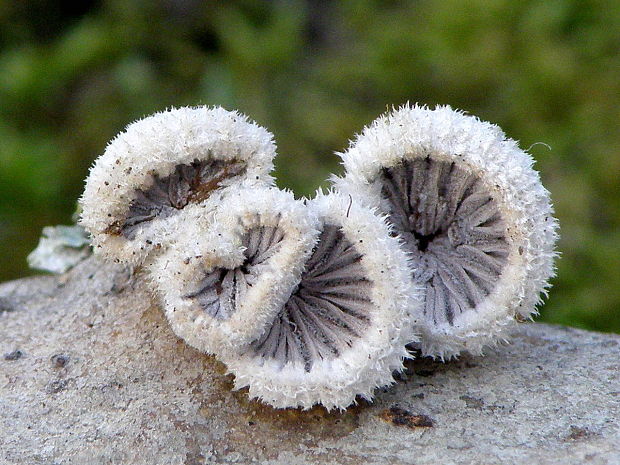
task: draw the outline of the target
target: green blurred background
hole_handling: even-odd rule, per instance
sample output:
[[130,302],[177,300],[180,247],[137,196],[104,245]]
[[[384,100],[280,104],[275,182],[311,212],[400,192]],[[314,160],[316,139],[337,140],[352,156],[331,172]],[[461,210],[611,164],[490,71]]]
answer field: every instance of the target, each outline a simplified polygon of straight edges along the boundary
[[349,138],[390,106],[410,102],[449,104],[498,124],[534,156],[546,187],[551,191],[561,225],[560,260],[550,299],[542,309],[542,320],[599,330],[620,332],[620,1],[615,0],[457,1],[268,1],[119,0],[68,2],[25,0],[0,2],[0,281],[27,275],[26,255],[36,246],[42,226],[70,222],[90,163],[104,150],[106,143],[130,121],[170,106],[206,104],[241,110],[275,133],[280,155],[276,161],[278,184],[302,195],[311,195],[331,172],[341,172],[335,152],[346,148]]

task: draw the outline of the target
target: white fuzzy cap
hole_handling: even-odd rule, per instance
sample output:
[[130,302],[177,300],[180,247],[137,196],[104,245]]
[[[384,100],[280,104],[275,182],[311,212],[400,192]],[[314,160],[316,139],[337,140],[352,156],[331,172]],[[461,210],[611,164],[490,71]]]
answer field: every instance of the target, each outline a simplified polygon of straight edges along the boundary
[[249,350],[242,355],[226,355],[222,359],[234,375],[236,388],[249,387],[249,395],[278,408],[293,407],[309,408],[316,404],[322,404],[328,409],[343,409],[355,402],[356,395],[371,400],[375,388],[389,385],[394,382],[392,373],[403,369],[403,359],[410,357],[404,345],[416,340],[407,311],[422,304],[410,276],[406,255],[398,245],[398,241],[389,235],[389,227],[384,219],[374,214],[372,210],[349,198],[335,193],[324,195],[320,194],[308,204],[308,209],[316,213],[323,225],[336,225],[361,256],[361,264],[368,280],[372,283],[371,302],[367,309],[368,324],[360,338],[354,340],[353,344],[335,358],[315,360],[309,372],[300,362],[289,362],[283,365],[277,359],[264,359]]
[[[268,187],[238,187],[223,199],[212,215],[194,218],[194,221],[183,221],[181,232],[165,253],[148,266],[148,271],[163,301],[166,315],[174,332],[192,346],[204,352],[219,355],[226,352],[236,354],[243,346],[260,337],[278,313],[299,281],[306,260],[312,251],[318,237],[318,219],[288,192]],[[227,318],[223,319],[211,315],[194,300],[187,298],[188,294],[198,290],[205,275],[216,270],[234,270],[247,264],[243,242],[244,235],[253,228],[272,227],[280,230],[282,237],[273,253],[268,252],[269,258],[257,266],[256,279],[243,295],[234,302],[234,312]]]
[[[507,337],[516,317],[529,318],[536,313],[535,307],[549,286],[548,280],[554,275],[554,263],[558,224],[554,217],[548,191],[542,186],[538,173],[534,170],[532,157],[518,147],[515,141],[506,137],[499,127],[445,106],[429,109],[425,107],[405,105],[399,109],[379,117],[354,139],[347,151],[341,154],[346,170],[345,178],[333,180],[338,189],[385,211],[388,207],[381,197],[380,175],[383,168],[393,167],[405,159],[425,158],[456,163],[459,167],[478,176],[494,196],[506,224],[506,239],[510,247],[508,261],[494,290],[474,312],[465,312],[453,324],[434,325],[428,322],[419,327],[422,337],[420,347],[424,355],[450,358],[464,351],[479,355],[485,346],[493,345]],[[415,308],[411,310],[412,318],[424,322]]]
[[[126,129],[110,142],[105,151],[95,162],[86,181],[85,190],[80,200],[82,211],[80,222],[91,234],[94,250],[109,259],[135,265],[141,263],[153,249],[161,248],[165,243],[160,236],[170,230],[167,218],[156,218],[140,225],[131,239],[119,234],[110,233],[110,228],[113,224],[126,218],[138,190],[149,189],[156,174],[160,179],[172,175],[178,165],[188,165],[195,161],[218,160],[243,163],[247,166],[241,178],[258,184],[269,185],[274,183],[270,175],[276,150],[271,133],[236,112],[230,112],[218,107],[199,106],[172,109],[155,114],[130,124]],[[211,197],[216,197],[229,185],[238,183],[238,179],[230,178],[222,181]]]

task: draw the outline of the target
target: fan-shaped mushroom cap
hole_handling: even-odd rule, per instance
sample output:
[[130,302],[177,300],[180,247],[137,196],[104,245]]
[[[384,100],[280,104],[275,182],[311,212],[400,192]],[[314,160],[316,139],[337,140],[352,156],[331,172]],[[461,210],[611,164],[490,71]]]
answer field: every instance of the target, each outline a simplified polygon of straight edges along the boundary
[[358,136],[342,156],[346,170],[344,178],[334,179],[337,188],[387,213],[404,247],[412,257],[411,275],[425,290],[424,307],[411,309],[412,318],[418,321],[422,338],[420,344],[423,354],[448,358],[465,351],[475,354],[505,338],[516,317],[530,318],[549,285],[547,280],[554,275],[554,250],[558,225],[554,218],[548,191],[542,185],[530,155],[523,151],[496,126],[447,107],[428,108],[405,106],[377,119]]
[[220,355],[226,352],[238,353],[241,347],[260,337],[272,323],[300,280],[304,265],[316,242],[318,235],[318,220],[291,193],[272,188],[238,188],[224,198],[213,215],[183,224],[183,235],[147,268],[164,302],[165,312],[174,332],[192,346],[204,352]]
[[305,269],[298,284],[264,333],[237,354],[227,353],[221,357],[235,377],[235,387],[240,388],[248,386],[250,395],[276,407],[309,407],[319,403],[328,408],[344,408],[353,403],[357,395],[370,399],[375,388],[393,383],[392,371],[403,369],[402,360],[409,356],[404,345],[415,340],[406,310],[420,304],[410,276],[407,258],[395,238],[391,237],[385,220],[349,197],[336,194],[320,195],[308,203],[308,209],[319,218],[321,231],[318,242],[305,264]]
[[245,116],[216,107],[203,107],[185,107],[161,112],[132,123],[109,144],[102,156],[97,159],[92,167],[80,202],[82,207],[81,224],[92,234],[94,250],[107,258],[134,265],[143,262],[151,251],[166,244],[161,236],[171,231],[169,223],[178,213],[209,202],[216,205],[229,186],[243,182],[264,185],[274,184],[270,174],[275,147],[271,133],[248,120]]

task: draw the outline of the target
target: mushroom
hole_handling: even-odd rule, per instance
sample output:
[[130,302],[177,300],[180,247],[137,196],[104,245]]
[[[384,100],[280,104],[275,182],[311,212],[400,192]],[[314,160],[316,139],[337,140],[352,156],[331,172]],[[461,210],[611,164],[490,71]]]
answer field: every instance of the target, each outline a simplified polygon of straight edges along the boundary
[[235,376],[235,388],[249,387],[249,394],[275,407],[309,407],[321,403],[327,408],[345,408],[360,396],[371,400],[374,388],[393,383],[393,371],[403,370],[403,359],[409,357],[405,345],[416,340],[406,311],[422,303],[410,277],[406,254],[400,249],[397,238],[391,237],[385,220],[357,202],[338,194],[320,194],[305,206],[288,194],[272,189],[246,189],[228,197],[215,215],[207,236],[177,242],[149,268],[164,301],[167,316],[175,332],[192,346],[218,356]]
[[376,120],[357,137],[343,155],[346,175],[333,179],[335,190],[310,200],[295,200],[291,193],[274,188],[271,173],[275,147],[271,134],[237,113],[209,107],[181,108],[159,113],[129,125],[108,147],[92,168],[82,197],[82,224],[91,233],[95,250],[105,257],[130,265],[144,265],[174,332],[197,349],[218,356],[235,376],[235,388],[249,387],[249,395],[278,408],[322,406],[343,409],[360,398],[371,399],[375,388],[393,384],[393,372],[403,370],[403,360],[411,357],[407,345],[419,348],[422,354],[445,359],[467,352],[474,354],[506,338],[517,320],[532,318],[553,274],[558,225],[549,197],[532,165],[533,160],[497,127],[447,107],[405,106]]
[[530,155],[523,151],[496,126],[447,107],[428,108],[408,105],[377,119],[362,132],[342,155],[346,172],[343,178],[333,178],[336,188],[386,213],[397,237],[411,258],[410,274],[424,290],[424,306],[411,308],[410,315],[421,334],[420,348],[423,354],[448,359],[463,352],[480,354],[484,347],[505,339],[516,320],[531,318],[549,286],[548,280],[553,276],[558,224],[554,217],[548,192],[542,185]]
[[275,148],[271,133],[248,120],[245,116],[216,107],[212,108],[202,106],[173,109],[155,114],[131,124],[110,143],[102,156],[97,159],[92,167],[80,202],[82,207],[81,223],[92,235],[94,250],[107,258],[132,265],[142,264],[153,250],[162,248],[169,241],[167,237],[179,220],[178,213],[183,211],[195,216],[206,216],[232,186],[240,184],[273,185],[271,173]]
[[309,213],[302,202],[295,200],[291,193],[268,187],[245,189],[241,187],[222,200],[214,217],[197,218],[184,223],[183,232],[168,250],[154,260],[148,271],[163,301],[166,315],[174,332],[192,346],[204,352],[219,355],[225,352],[236,352],[262,335],[299,282],[304,266],[318,237],[318,219]]

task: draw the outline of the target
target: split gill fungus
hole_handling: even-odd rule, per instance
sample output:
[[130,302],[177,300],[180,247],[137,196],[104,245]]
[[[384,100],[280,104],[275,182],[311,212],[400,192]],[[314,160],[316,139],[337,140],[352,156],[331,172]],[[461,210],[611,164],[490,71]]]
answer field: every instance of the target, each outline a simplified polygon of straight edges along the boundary
[[[155,262],[153,272],[165,301],[166,313],[175,332],[193,346],[218,356],[235,376],[236,387],[249,387],[250,395],[277,407],[296,406],[307,408],[319,403],[332,408],[343,408],[355,401],[356,396],[371,398],[374,389],[393,382],[392,372],[403,368],[402,360],[408,356],[405,347],[412,335],[407,312],[412,296],[411,281],[407,276],[407,258],[383,220],[361,205],[347,206],[349,199],[336,193],[320,195],[306,205],[286,193],[273,189],[241,191],[225,200],[221,212],[211,225],[212,237],[217,237],[220,244],[229,240],[230,246],[214,249],[211,238],[205,236],[203,244],[181,242]],[[187,257],[187,250],[196,251],[195,260]],[[377,247],[374,239],[379,236],[386,240]],[[349,217],[342,217],[342,208],[349,208]],[[235,250],[240,254],[234,262],[229,261]]]
[[412,320],[421,334],[420,348],[423,354],[444,359],[466,352],[478,355],[488,346],[492,346],[507,339],[516,321],[531,318],[549,286],[549,280],[554,274],[555,245],[558,227],[547,191],[542,185],[530,155],[523,151],[496,126],[447,107],[430,108],[406,105],[382,116],[364,129],[341,155],[346,171],[343,177],[334,179],[335,188],[358,198],[389,217],[392,230],[410,256],[410,274],[416,283],[423,288],[424,304],[410,310]]
[[447,107],[430,108],[406,105],[379,117],[354,138],[342,154],[345,175],[332,178],[332,191],[297,201],[292,193],[276,188],[271,173],[276,150],[272,134],[242,115],[219,108],[199,107],[171,109],[132,123],[111,142],[92,167],[81,200],[81,223],[91,235],[95,253],[108,260],[139,267],[158,297],[173,331],[189,345],[220,359],[234,376],[235,388],[247,388],[250,396],[278,408],[324,406],[328,409],[344,409],[361,398],[371,400],[377,388],[391,385],[414,346],[424,355],[445,359],[464,353],[481,354],[484,349],[507,339],[516,322],[534,316],[553,275],[558,226],[549,196],[533,166],[533,159],[494,125]]

